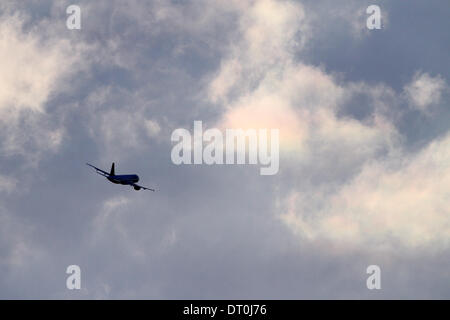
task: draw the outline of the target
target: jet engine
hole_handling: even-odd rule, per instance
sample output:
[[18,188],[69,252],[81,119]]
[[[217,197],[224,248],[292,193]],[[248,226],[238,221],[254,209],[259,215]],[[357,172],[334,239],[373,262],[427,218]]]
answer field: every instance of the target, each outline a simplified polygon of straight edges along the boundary
[[135,186],[134,185],[134,189],[138,191],[139,189],[140,191],[141,187]]

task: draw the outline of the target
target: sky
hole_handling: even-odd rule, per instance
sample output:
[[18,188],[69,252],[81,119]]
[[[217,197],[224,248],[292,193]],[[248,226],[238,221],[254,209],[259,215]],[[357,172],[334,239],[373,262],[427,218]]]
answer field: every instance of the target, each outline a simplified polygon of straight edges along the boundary
[[[450,36],[449,1],[284,0],[148,1],[128,0],[74,1],[3,1],[0,7],[0,299],[450,299],[450,291]],[[194,121],[202,121],[204,128],[279,129],[279,171],[273,175],[260,175],[260,165],[175,165],[171,159],[172,133],[179,127],[192,132]],[[137,173],[142,185],[157,188],[155,193],[111,184],[85,165],[86,161],[108,171],[114,161],[117,173]],[[381,8],[382,29],[368,30],[366,8],[374,3]],[[77,264],[81,270],[81,290],[68,290],[66,268]],[[73,3],[81,8],[81,29],[68,29],[66,8]],[[369,290],[366,285],[369,265],[380,266],[381,290]]]

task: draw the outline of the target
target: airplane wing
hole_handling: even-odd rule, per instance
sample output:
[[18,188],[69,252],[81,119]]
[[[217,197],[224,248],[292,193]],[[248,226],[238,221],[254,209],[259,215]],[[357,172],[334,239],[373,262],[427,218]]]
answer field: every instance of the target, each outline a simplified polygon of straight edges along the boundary
[[95,172],[105,177],[109,177],[110,174],[109,173],[102,170],[88,163],[85,164],[95,169],[97,171]]
[[132,183],[134,184],[130,184],[134,187],[141,188],[141,189],[153,191],[154,193],[155,189],[145,187]]

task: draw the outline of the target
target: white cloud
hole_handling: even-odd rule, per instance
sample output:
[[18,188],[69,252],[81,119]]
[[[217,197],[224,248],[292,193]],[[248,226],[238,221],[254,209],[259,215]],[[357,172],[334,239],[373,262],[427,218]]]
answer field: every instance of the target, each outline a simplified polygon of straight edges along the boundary
[[209,96],[212,102],[221,103],[225,111],[219,126],[231,128],[280,128],[280,145],[283,151],[290,152],[292,157],[300,162],[317,163],[323,157],[344,155],[348,166],[364,161],[384,150],[389,150],[397,134],[395,129],[380,113],[365,123],[352,119],[337,117],[337,110],[357,92],[374,95],[388,94],[389,90],[381,90],[379,86],[372,88],[363,85],[349,84],[342,85],[332,76],[320,68],[304,64],[298,60],[298,54],[302,52],[302,45],[295,46],[299,33],[302,39],[308,39],[312,36],[310,27],[307,23],[303,9],[300,4],[287,1],[277,1],[263,0],[255,3],[241,13],[241,29],[242,37],[231,45],[228,56],[223,60],[219,71],[212,80],[209,89]]
[[245,94],[246,91],[251,90],[263,79],[267,76],[268,69],[274,71],[272,75],[276,77],[282,72],[283,64],[291,59],[294,50],[300,48],[308,34],[304,33],[300,36],[296,33],[307,28],[305,25],[304,12],[301,6],[288,1],[279,2],[270,0],[261,0],[253,3],[245,2],[245,8],[235,7],[240,19],[238,33],[228,49],[229,55],[221,64],[221,68],[212,80],[209,89],[209,97],[214,101],[226,101],[230,94]]
[[149,119],[145,119],[144,122],[145,127],[147,131],[147,133],[149,137],[153,137],[157,135],[161,130],[160,126],[156,120]]
[[[303,33],[308,40],[310,30],[302,19],[302,7],[298,3],[271,1],[267,0],[254,3],[241,15],[242,37],[231,45],[229,56],[221,64],[220,70],[211,81],[209,96],[211,101],[223,105],[224,114],[218,125],[229,128],[280,128],[280,150],[284,153],[280,160],[281,174],[297,178],[296,187],[290,187],[290,196],[281,199],[278,213],[287,226],[302,238],[310,241],[325,240],[335,241],[349,247],[374,243],[378,248],[391,247],[397,242],[410,247],[424,246],[438,243],[448,245],[450,219],[445,204],[450,172],[443,164],[450,161],[447,157],[450,138],[437,142],[413,158],[403,152],[401,137],[390,118],[392,103],[399,103],[401,96],[384,84],[373,86],[363,83],[341,83],[323,69],[301,63],[301,45],[294,56],[291,44],[297,33]],[[414,79],[411,98],[419,107],[435,102],[444,85],[440,79],[422,75]],[[365,95],[373,106],[372,114],[365,121],[338,115],[338,111],[360,93]],[[273,28],[267,20],[274,21],[278,27]],[[272,37],[277,39],[273,44],[266,46]],[[287,186],[280,185],[284,193]]]
[[419,72],[414,75],[412,82],[405,86],[404,90],[406,95],[412,106],[422,111],[427,111],[429,107],[440,102],[442,93],[447,87],[445,80],[439,76],[433,77],[426,73],[419,73]]
[[392,158],[367,164],[359,175],[347,184],[331,192],[317,188],[312,192],[302,193],[294,191],[286,201],[286,211],[282,216],[283,221],[300,237],[311,241],[328,240],[335,244],[354,246],[365,246],[370,245],[374,248],[392,249],[398,245],[410,248],[431,246],[437,249],[447,248],[450,243],[450,209],[448,205],[450,198],[450,170],[448,166],[450,162],[450,134],[442,139],[433,143],[417,155]]
[[0,150],[7,156],[18,154],[23,156],[30,163],[36,164],[42,155],[49,151],[53,152],[58,150],[63,140],[65,131],[64,127],[47,113],[46,104],[51,96],[60,90],[69,86],[64,81],[78,69],[76,62],[82,59],[84,51],[83,44],[58,37],[53,31],[53,26],[49,21],[45,20],[35,28],[25,28],[29,16],[17,14],[12,16],[2,15],[0,22],[0,59],[2,63],[2,76],[0,80],[0,133],[3,138],[0,144]]
[[43,40],[37,32],[23,32],[23,21],[16,17],[2,17],[0,24],[0,60],[3,61],[2,68],[2,76],[0,80],[0,113],[5,116],[5,111],[9,109],[22,110],[26,109],[37,112],[43,112],[45,103],[51,93],[55,90],[58,80],[69,72],[74,61],[70,43],[66,40]]

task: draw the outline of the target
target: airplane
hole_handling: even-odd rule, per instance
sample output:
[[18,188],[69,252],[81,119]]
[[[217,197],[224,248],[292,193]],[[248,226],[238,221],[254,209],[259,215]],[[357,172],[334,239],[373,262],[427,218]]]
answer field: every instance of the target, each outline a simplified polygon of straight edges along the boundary
[[141,186],[136,184],[139,180],[139,176],[135,174],[131,175],[116,175],[115,172],[115,164],[113,161],[111,169],[109,173],[98,168],[88,163],[85,163],[89,166],[95,169],[97,173],[105,177],[111,182],[117,184],[128,185],[132,186],[136,190],[144,189],[145,190],[155,191],[155,189],[153,189]]

